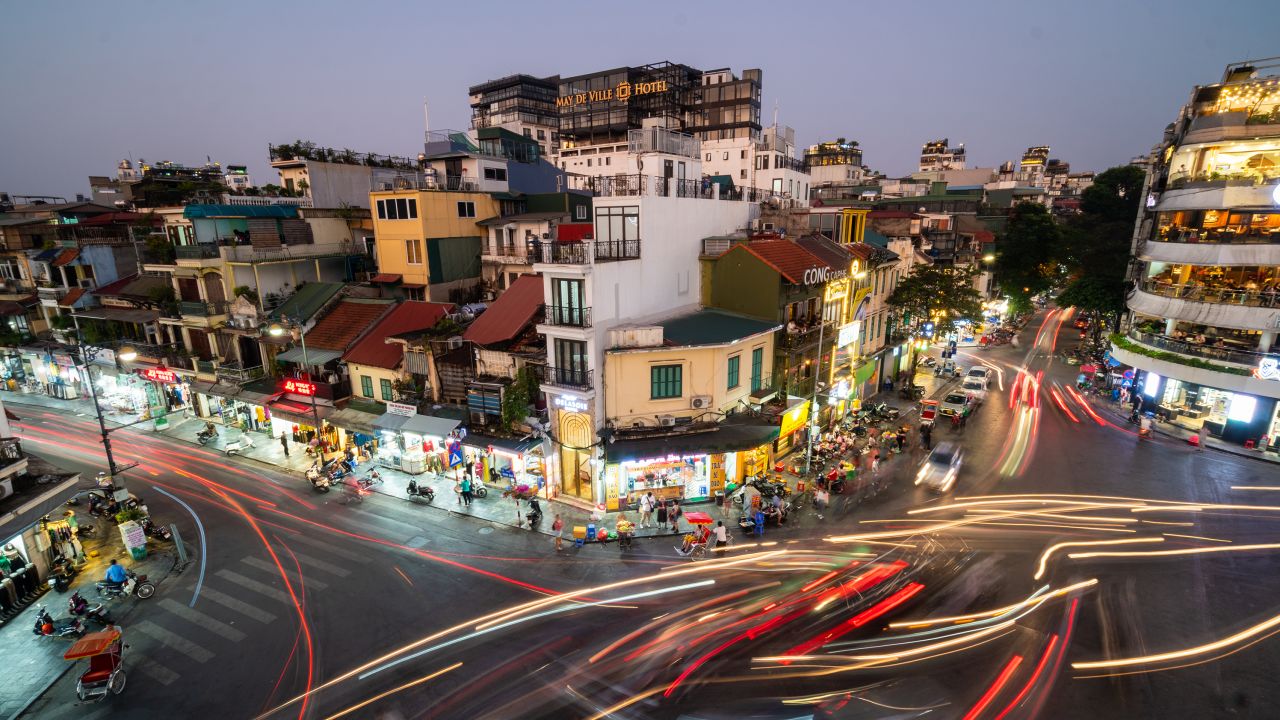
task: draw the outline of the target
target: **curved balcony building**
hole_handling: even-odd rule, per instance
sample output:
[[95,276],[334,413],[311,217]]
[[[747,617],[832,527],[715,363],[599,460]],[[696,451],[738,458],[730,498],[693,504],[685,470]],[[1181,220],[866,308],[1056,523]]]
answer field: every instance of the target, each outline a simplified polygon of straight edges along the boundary
[[1188,429],[1201,429],[1229,443],[1276,448],[1280,443],[1280,218],[1280,62],[1267,64],[1248,62],[1228,66],[1221,83],[1197,87],[1151,158],[1148,199],[1137,221],[1135,252],[1137,273],[1129,302],[1129,332],[1113,340],[1112,357],[1136,370],[1134,394],[1145,410],[1151,410]]

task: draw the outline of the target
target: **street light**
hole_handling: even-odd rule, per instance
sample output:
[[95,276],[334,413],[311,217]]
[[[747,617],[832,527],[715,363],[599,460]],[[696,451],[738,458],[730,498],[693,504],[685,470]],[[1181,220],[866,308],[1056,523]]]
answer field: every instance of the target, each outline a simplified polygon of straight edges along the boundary
[[987,253],[989,254],[984,255],[982,259],[985,263],[990,263],[994,262],[995,258],[994,254]]
[[136,359],[137,353],[133,347],[125,345],[119,348],[116,354],[118,359],[126,362],[130,362]]
[[[267,329],[268,334],[273,337],[280,337],[289,332],[292,336],[294,330],[300,343],[302,351],[302,366],[307,369],[308,377],[310,379],[309,365],[305,340],[305,332],[301,324],[290,322],[287,317],[282,317],[280,322],[272,323]],[[316,436],[319,439],[322,429],[316,399],[316,383],[311,379],[312,386],[310,396]]]

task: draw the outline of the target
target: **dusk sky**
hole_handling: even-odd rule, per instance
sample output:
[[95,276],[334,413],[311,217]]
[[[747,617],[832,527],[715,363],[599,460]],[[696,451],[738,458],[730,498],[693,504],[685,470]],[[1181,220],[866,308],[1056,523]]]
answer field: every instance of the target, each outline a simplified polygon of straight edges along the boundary
[[771,124],[776,101],[780,124],[794,126],[800,146],[840,136],[860,141],[868,166],[895,176],[913,171],[922,142],[944,137],[967,146],[972,167],[1016,160],[1028,145],[1046,144],[1075,171],[1105,169],[1149,150],[1196,84],[1217,82],[1226,63],[1280,54],[1280,6],[1273,0],[1234,2],[842,2],[803,3],[699,2],[621,4],[608,2],[342,3],[321,0],[233,5],[154,2],[10,4],[0,34],[6,88],[0,120],[0,190],[23,195],[88,195],[87,175],[112,175],[120,158],[248,164],[257,184],[276,181],[267,161],[267,143],[305,139],[333,147],[412,156],[421,150],[425,96],[433,130],[469,126],[468,85],[514,73],[569,75],[665,60],[706,68],[763,69],[763,123]]

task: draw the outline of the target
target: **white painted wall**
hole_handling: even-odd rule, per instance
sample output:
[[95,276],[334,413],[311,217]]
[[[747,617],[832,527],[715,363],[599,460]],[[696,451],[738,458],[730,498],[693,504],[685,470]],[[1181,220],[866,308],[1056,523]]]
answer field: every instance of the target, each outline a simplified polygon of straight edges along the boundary
[[1128,301],[1128,307],[1138,313],[1164,318],[1172,318],[1208,326],[1252,330],[1271,330],[1280,329],[1280,309],[1234,305],[1221,303],[1197,302],[1155,295],[1137,289]]
[[1280,265],[1280,245],[1267,243],[1251,244],[1178,243],[1150,241],[1145,243],[1139,252],[1139,257],[1145,260],[1166,262],[1170,263],[1215,266],[1261,266]]

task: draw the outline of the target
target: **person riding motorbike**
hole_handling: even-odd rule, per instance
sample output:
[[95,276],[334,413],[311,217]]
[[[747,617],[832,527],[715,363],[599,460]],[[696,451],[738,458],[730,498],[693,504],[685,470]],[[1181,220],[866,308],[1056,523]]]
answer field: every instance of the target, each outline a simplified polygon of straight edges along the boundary
[[127,580],[127,572],[123,566],[118,563],[115,559],[112,559],[106,572],[104,580],[109,583],[117,587],[122,586]]

